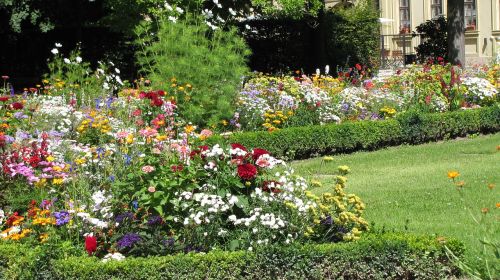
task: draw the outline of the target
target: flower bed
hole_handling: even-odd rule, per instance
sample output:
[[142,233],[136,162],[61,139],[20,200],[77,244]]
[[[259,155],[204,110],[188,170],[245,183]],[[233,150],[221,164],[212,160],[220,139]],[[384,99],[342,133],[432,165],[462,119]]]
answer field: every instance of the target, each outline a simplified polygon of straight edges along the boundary
[[61,246],[67,242],[82,251],[105,260],[136,256],[166,255],[181,252],[207,252],[213,250],[253,250],[273,244],[337,242],[358,240],[369,224],[362,217],[365,206],[358,196],[345,192],[348,168],[340,167],[330,192],[317,196],[310,191],[311,184],[266,150],[257,148],[250,149],[238,143],[205,145],[212,132],[207,130],[197,133],[192,125],[184,123],[177,118],[175,102],[163,91],[149,91],[118,98],[110,97],[92,107],[78,106],[78,102],[70,96],[52,96],[36,97],[10,96],[5,98],[0,109],[5,124],[0,139],[0,174],[3,183],[2,196],[2,230],[0,236],[4,241]]
[[462,108],[474,108],[491,105],[499,100],[497,87],[498,66],[486,67],[470,70],[463,70],[446,65],[425,65],[421,67],[411,67],[386,79],[369,79],[369,70],[359,65],[344,73],[340,73],[338,78],[318,73],[311,76],[302,75],[288,76],[269,76],[258,74],[249,78],[239,94],[237,108],[233,119],[222,123],[227,126],[237,130],[263,130],[274,131],[282,128],[333,123],[356,120],[376,120],[389,119],[403,112],[417,110],[423,112],[441,112],[452,111]]

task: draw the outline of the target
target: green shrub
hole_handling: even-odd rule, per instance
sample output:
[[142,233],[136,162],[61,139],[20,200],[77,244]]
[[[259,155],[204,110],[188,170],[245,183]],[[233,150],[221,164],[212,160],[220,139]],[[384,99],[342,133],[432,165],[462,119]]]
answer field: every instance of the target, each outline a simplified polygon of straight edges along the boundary
[[[53,260],[43,256],[52,248],[20,246],[12,244],[0,244],[0,276],[4,279],[212,279],[338,279],[343,278],[356,279],[440,279],[458,275],[458,271],[446,256],[444,244],[456,255],[463,254],[463,245],[456,240],[438,241],[432,237],[428,237],[391,233],[385,234],[369,234],[359,241],[348,243],[340,243],[286,247],[270,246],[261,251],[251,252],[246,251],[228,252],[216,251],[205,254],[182,254],[170,256],[143,258],[128,258],[121,262],[113,261],[104,263],[97,258],[70,256],[60,253]],[[42,264],[47,263],[41,275],[39,269]]]
[[428,20],[416,27],[417,33],[421,34],[420,36],[422,43],[415,48],[417,53],[418,58],[421,63],[425,63],[425,62],[430,59],[439,63],[438,58],[441,57],[443,61],[447,61],[448,48],[447,39],[447,20],[445,16],[441,16],[430,20]]
[[315,126],[286,128],[272,132],[249,132],[233,134],[226,139],[219,137],[212,137],[209,141],[213,143],[226,141],[240,143],[247,147],[259,147],[270,151],[273,155],[290,159],[300,159],[324,154],[354,152],[360,150],[371,150],[393,145],[406,144],[416,144],[444,139],[460,137],[475,133],[488,133],[500,131],[500,105],[471,110],[466,110],[442,113],[421,113],[414,111],[406,112],[393,119],[378,121],[369,121],[347,122],[340,124],[319,125]]
[[[137,28],[138,43],[142,49],[137,52],[138,61],[143,71],[152,82],[155,88],[164,89],[175,96],[181,117],[198,125],[202,126],[215,124],[222,119],[230,119],[234,113],[236,96],[243,77],[247,72],[246,59],[250,52],[245,42],[237,33],[236,29],[232,28],[226,30],[219,28],[214,31],[209,28],[202,18],[195,16],[190,16],[185,19],[180,19],[175,23],[167,19],[159,19],[158,24],[158,30],[153,29],[152,24],[145,22]],[[193,89],[188,91],[180,90],[178,86],[189,89],[191,84]]]
[[326,13],[324,22],[326,35],[326,40],[328,48],[327,53],[332,65],[339,65],[343,66],[347,57],[349,57],[349,64],[353,65],[356,63],[360,63],[368,65],[373,65],[378,56],[379,40],[379,12],[375,9],[371,0],[358,1],[354,7],[337,9],[331,10]]

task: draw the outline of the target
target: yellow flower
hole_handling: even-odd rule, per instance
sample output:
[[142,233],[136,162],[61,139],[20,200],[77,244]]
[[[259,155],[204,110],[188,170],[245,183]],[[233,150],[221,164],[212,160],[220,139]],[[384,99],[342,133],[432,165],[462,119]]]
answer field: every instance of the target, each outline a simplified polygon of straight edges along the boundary
[[350,168],[346,165],[341,165],[343,166],[338,166],[339,173],[340,172],[345,174],[350,172]]
[[486,186],[491,190],[493,190],[493,189],[495,186],[495,184],[491,183]]
[[126,138],[126,143],[128,144],[132,144],[134,142],[134,138],[133,134],[129,134]]
[[49,236],[48,233],[42,233],[39,237],[40,242],[42,243],[46,242]]
[[46,159],[47,162],[51,162],[55,160],[55,158],[54,157],[50,155],[50,157],[49,155]]
[[62,185],[63,183],[63,178],[53,178],[52,184],[53,183],[55,185]]
[[322,187],[322,183],[319,181],[315,180],[311,180],[311,186],[314,187]]
[[195,129],[196,128],[192,125],[187,125],[184,129],[187,134],[188,134],[192,133]]
[[328,162],[330,162],[334,160],[335,159],[331,156],[325,156],[324,158],[323,156],[323,161]]
[[448,178],[453,179],[454,179],[459,176],[460,176],[460,173],[457,171],[449,171],[447,174]]
[[39,225],[43,226],[50,225],[54,225],[56,223],[55,219],[50,217],[48,218],[40,217],[38,217],[34,219],[32,223],[34,225]]

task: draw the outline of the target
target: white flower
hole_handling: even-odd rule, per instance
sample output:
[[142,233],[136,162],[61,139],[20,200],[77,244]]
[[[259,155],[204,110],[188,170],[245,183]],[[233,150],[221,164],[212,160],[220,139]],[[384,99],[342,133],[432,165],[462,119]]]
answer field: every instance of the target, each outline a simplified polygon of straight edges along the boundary
[[116,253],[109,253],[103,257],[102,262],[106,262],[111,260],[120,261],[121,261],[125,259],[125,256],[118,252],[114,252]]
[[58,49],[55,48],[51,50],[51,54],[52,53],[55,55],[59,53]]
[[236,12],[231,8],[229,8],[229,13],[234,16],[236,15]]
[[176,7],[176,11],[181,14],[185,11],[181,8],[179,7],[178,7]]
[[64,62],[67,64],[70,64],[71,62],[68,58],[64,58]]
[[171,11],[174,9],[166,2],[165,1],[165,5],[164,5],[167,10]]
[[325,68],[325,74],[328,75],[330,70],[330,69],[329,65],[326,65]]
[[176,23],[177,20],[178,19],[172,16],[169,16],[168,19],[174,23]]
[[55,47],[58,48],[62,47],[62,44],[58,43],[55,43]]
[[117,68],[114,69],[117,74],[120,74],[120,70]]

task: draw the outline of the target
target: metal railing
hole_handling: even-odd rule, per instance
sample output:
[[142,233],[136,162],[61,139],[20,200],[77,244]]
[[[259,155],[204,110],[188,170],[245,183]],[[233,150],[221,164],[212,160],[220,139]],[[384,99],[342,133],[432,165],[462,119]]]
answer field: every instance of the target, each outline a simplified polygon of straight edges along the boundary
[[416,53],[415,49],[422,41],[420,34],[400,34],[384,35],[380,35],[380,54],[381,68],[391,68],[404,67],[408,64],[411,64],[416,61]]

